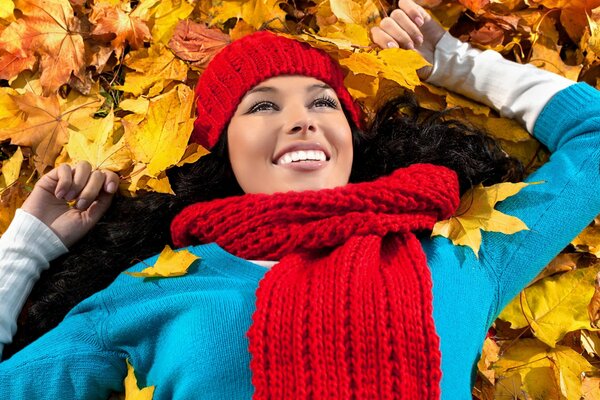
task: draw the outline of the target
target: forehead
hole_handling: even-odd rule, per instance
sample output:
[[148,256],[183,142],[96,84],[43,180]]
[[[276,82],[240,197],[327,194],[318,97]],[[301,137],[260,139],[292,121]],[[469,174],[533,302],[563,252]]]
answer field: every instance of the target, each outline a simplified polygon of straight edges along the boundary
[[266,93],[270,92],[275,93],[289,93],[290,91],[307,93],[325,90],[333,90],[330,86],[318,79],[310,77],[295,75],[286,75],[269,78],[257,85],[248,91],[245,96],[248,96],[257,93]]

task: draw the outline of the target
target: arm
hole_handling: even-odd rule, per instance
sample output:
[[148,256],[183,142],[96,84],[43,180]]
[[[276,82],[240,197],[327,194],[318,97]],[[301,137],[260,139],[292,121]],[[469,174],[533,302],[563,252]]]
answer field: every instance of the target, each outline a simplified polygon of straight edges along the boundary
[[[401,0],[402,14],[390,19],[373,33],[374,40],[381,46],[393,40],[402,47],[408,48],[407,43],[417,43],[416,49],[433,64],[433,70],[421,71],[432,83],[439,84],[483,102],[499,110],[502,115],[520,120],[543,143],[553,152],[550,161],[529,177],[526,181],[545,181],[540,185],[530,186],[500,204],[497,208],[524,221],[530,230],[511,235],[484,232],[479,260],[495,279],[496,302],[490,311],[489,324],[508,302],[600,212],[600,198],[597,194],[597,187],[600,180],[600,93],[586,84],[578,85],[554,74],[526,65],[521,65],[505,60],[496,52],[476,50],[450,36],[418,6],[408,0]],[[419,15],[425,19],[419,29],[414,22]]]
[[123,380],[126,374],[126,355],[106,349],[98,333],[103,322],[102,316],[103,312],[100,305],[83,312],[69,314],[59,326],[9,359],[0,363],[0,392],[3,398],[16,400],[41,399],[108,399],[110,392],[123,392]]
[[[89,163],[80,163],[73,169],[67,165],[62,165],[45,175],[40,179],[5,233],[0,239],[0,357],[5,344],[10,343],[16,331],[16,320],[33,286],[44,269],[48,268],[49,262],[67,251],[66,247],[76,242],[97,222],[109,206],[118,184],[118,177],[110,171],[93,171]],[[76,204],[75,208],[68,205],[67,200],[74,200]]]
[[0,239],[0,360],[4,344],[9,344],[16,331],[16,319],[35,282],[39,279],[40,273],[48,267],[50,261],[65,253],[67,249],[57,236],[44,224],[31,214],[19,209],[8,229]]

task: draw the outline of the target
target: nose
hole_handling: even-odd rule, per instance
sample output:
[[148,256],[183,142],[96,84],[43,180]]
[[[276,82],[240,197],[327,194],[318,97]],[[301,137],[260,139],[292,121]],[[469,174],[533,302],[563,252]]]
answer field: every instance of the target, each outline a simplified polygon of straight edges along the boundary
[[287,125],[284,132],[291,134],[303,134],[314,133],[317,129],[314,121],[311,117],[306,109],[303,107],[300,109],[296,108],[290,111],[287,117]]

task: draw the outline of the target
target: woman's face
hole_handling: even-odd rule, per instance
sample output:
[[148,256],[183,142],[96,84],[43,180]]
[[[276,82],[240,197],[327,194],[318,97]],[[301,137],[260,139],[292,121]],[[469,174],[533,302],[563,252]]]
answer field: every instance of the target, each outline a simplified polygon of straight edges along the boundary
[[353,159],[352,136],[351,129],[335,91],[318,79],[301,76],[280,76],[266,80],[249,91],[242,100],[230,122],[227,130],[229,155],[233,171],[240,186],[247,193],[262,193],[271,194],[277,192],[315,190],[340,186],[348,183]]

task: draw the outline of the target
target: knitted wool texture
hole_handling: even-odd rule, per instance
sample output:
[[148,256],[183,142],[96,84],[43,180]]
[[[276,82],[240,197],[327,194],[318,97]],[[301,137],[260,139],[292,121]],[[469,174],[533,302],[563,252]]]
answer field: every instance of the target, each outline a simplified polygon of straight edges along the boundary
[[214,242],[235,255],[249,259],[281,260],[262,279],[256,294],[256,309],[249,333],[255,399],[438,399],[441,374],[439,344],[432,316],[432,284],[424,253],[414,232],[431,229],[437,220],[449,218],[458,206],[458,185],[455,172],[445,168],[418,163],[372,182],[353,184],[326,190],[267,194],[251,194],[190,205],[172,221],[171,230],[174,243],[178,246]]
[[336,93],[343,106],[356,126],[361,127],[360,110],[343,84],[344,75],[338,63],[323,51],[312,47],[306,43],[276,35],[267,31],[259,31],[231,43],[218,53],[209,64],[201,76],[195,90],[196,95],[197,117],[194,123],[194,129],[190,140],[199,143],[208,149],[212,148],[231,119],[243,97],[253,87],[270,78],[283,75],[299,75],[316,78],[329,85]]

